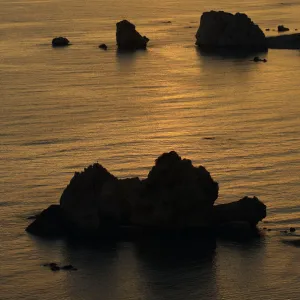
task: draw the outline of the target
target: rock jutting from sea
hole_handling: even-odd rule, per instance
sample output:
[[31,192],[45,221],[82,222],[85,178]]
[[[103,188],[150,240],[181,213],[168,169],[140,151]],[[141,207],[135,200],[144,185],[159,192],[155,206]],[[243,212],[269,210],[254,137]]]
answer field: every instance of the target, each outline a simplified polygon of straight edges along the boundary
[[149,40],[146,36],[142,36],[139,32],[136,31],[135,26],[135,25],[126,20],[123,20],[117,23],[116,24],[116,40],[119,52],[120,51],[133,51],[138,50],[140,49],[145,50],[147,46],[147,44]]
[[257,198],[245,197],[238,201],[227,204],[213,205],[218,198],[219,188],[218,182],[214,181],[210,174],[203,166],[195,167],[189,159],[183,159],[174,151],[160,155],[156,160],[146,179],[142,180],[138,178],[119,179],[114,176],[98,163],[91,165],[82,172],[76,172],[70,182],[62,193],[59,205],[52,205],[41,213],[26,229],[30,233],[40,236],[63,236],[67,235],[80,236],[108,235],[112,232],[121,232],[125,228],[130,228],[136,230],[160,232],[164,231],[175,232],[179,230],[200,229],[215,229],[225,224],[238,222],[248,224],[250,228],[256,228],[257,223],[266,217],[266,206]]
[[[222,11],[212,11],[208,12],[204,12],[200,18],[200,24],[196,34],[196,45],[201,49],[207,51],[212,51],[224,49],[240,50],[250,52],[265,52],[269,49],[300,49],[300,34],[296,33],[287,35],[282,35],[266,37],[262,29],[256,24],[244,13],[238,13],[234,14]],[[278,32],[282,32],[288,29],[283,26],[278,26]]]
[[265,35],[258,25],[254,24],[252,20],[245,14],[239,13],[234,14],[222,11],[211,11],[209,12],[204,12],[200,19],[200,25],[196,34],[196,45],[203,49],[226,48],[231,48],[258,51],[267,51],[267,43]]

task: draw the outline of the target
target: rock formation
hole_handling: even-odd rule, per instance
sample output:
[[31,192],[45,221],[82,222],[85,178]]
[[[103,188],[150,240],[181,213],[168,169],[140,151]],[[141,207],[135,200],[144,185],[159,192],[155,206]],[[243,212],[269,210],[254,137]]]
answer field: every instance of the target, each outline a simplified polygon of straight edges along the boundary
[[289,28],[288,28],[283,25],[278,25],[277,29],[279,33],[280,32],[284,32],[289,31]]
[[216,225],[219,224],[231,222],[247,222],[252,226],[256,226],[258,222],[266,217],[266,206],[256,197],[250,198],[252,197],[244,197],[238,201],[226,204],[222,204],[214,206],[214,220]]
[[61,47],[68,46],[70,43],[68,39],[64,37],[55,37],[52,41],[52,46],[55,47]]
[[126,20],[125,20],[118,22],[116,25],[116,38],[118,49],[118,50],[123,51],[134,51],[140,49],[146,49],[147,44],[149,40],[146,36],[142,36],[136,31],[135,26],[135,25]]
[[300,49],[300,33],[296,33],[294,34],[288,34],[276,36],[267,37],[267,42],[268,48],[273,49]]
[[239,13],[233,14],[221,11],[211,11],[209,12],[204,12],[201,17],[200,22],[200,26],[196,34],[196,45],[204,49],[227,48],[242,49],[252,51],[267,51],[267,44],[265,35],[258,25],[254,24],[250,18],[245,14]]
[[104,44],[100,44],[99,47],[100,49],[107,50],[108,49],[107,45],[103,43]]
[[63,192],[60,199],[60,205],[53,205],[41,213],[32,224],[28,226],[27,231],[34,234],[45,236],[62,234],[83,235],[90,235],[120,231],[123,227],[140,228],[148,230],[168,231],[172,230],[214,228],[225,223],[234,222],[244,222],[254,226],[266,216],[266,206],[256,198],[245,197],[239,201],[228,204],[213,205],[218,197],[219,188],[218,183],[214,181],[210,174],[203,166],[195,167],[190,160],[181,158],[176,152],[172,151],[158,157],[148,175],[143,181],[138,178],[118,179],[107,171],[104,167],[98,164],[91,165],[82,172],[76,172],[68,185]]

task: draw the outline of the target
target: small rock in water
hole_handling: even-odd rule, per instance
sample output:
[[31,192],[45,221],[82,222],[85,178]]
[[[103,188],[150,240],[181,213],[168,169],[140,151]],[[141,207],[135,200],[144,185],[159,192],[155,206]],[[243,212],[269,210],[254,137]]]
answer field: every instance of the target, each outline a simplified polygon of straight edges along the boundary
[[278,25],[278,29],[277,27],[278,32],[284,32],[289,31],[289,28],[288,28],[283,25]]
[[106,44],[100,44],[99,47],[100,49],[107,50],[108,48]]
[[63,37],[55,37],[52,41],[52,46],[55,47],[61,47],[68,46],[70,42],[69,41],[67,38]]
[[253,61],[256,62],[267,62],[267,60],[266,59],[262,59],[258,57],[254,57]]
[[297,230],[293,227],[292,226],[289,230],[291,231],[289,232],[295,232]]
[[273,229],[268,228],[270,229],[267,229],[267,231],[271,231]]
[[49,268],[53,271],[59,271],[60,269],[60,267],[56,265]]
[[66,270],[71,270],[75,271],[78,269],[71,265],[66,265],[62,267],[61,268],[61,269]]
[[270,31],[269,27],[268,29],[267,27],[266,31]]

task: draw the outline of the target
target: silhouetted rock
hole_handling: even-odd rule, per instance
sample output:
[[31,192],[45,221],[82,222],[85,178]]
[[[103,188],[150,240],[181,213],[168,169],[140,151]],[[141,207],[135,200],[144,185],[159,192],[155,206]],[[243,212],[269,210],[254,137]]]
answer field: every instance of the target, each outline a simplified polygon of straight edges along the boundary
[[107,50],[108,48],[106,44],[100,44],[99,47],[100,49]]
[[125,51],[134,51],[140,49],[146,49],[147,44],[149,40],[146,36],[142,36],[136,31],[135,26],[135,25],[126,20],[125,20],[118,22],[116,25],[116,39],[118,47],[118,50]]
[[174,151],[162,154],[156,161],[154,166],[149,173],[147,179],[143,181],[143,188],[139,198],[134,204],[132,202],[131,223],[146,226],[154,226],[170,228],[180,228],[200,226],[205,227],[211,226],[212,220],[212,210],[213,204],[218,196],[218,183],[214,181],[207,170],[203,167],[194,167],[189,159],[183,159]]
[[227,48],[241,49],[251,51],[267,51],[267,45],[265,35],[258,25],[254,24],[250,18],[245,14],[239,13],[233,14],[221,11],[211,11],[209,12],[204,12],[201,17],[200,22],[200,26],[196,34],[196,45],[204,49]]
[[293,227],[292,227],[288,230],[292,233],[296,231],[297,230]]
[[66,266],[62,266],[61,269],[64,270],[77,271],[77,268],[73,267],[75,266],[69,265],[64,265]]
[[256,62],[267,62],[267,60],[266,59],[262,59],[256,56],[257,57],[254,57],[253,61]]
[[36,218],[33,223],[30,224],[26,229],[26,231],[32,234],[40,236],[59,236],[63,234],[64,232],[64,221],[62,216],[62,212],[59,205],[51,205],[46,209],[41,212]]
[[[74,236],[83,235],[100,235],[104,237],[116,238],[121,235],[129,237],[161,233],[180,232],[184,230],[190,230],[194,232],[205,229],[212,230],[227,223],[236,222],[244,222],[253,227],[266,216],[266,206],[256,198],[245,197],[237,202],[213,206],[218,196],[219,188],[218,183],[214,181],[210,174],[203,166],[195,167],[190,160],[181,158],[174,150],[159,156],[156,160],[146,179],[142,180],[138,178],[118,179],[97,163],[90,166],[80,173],[76,172],[60,198],[60,206],[54,205],[43,211],[32,224],[28,226],[27,231],[42,236],[55,236],[65,234]],[[56,270],[57,264],[48,264]],[[61,269],[67,269],[72,267],[66,266]]]
[[251,198],[246,196],[238,201],[226,204],[215,205],[213,210],[215,223],[215,224],[219,224],[231,222],[247,222],[252,226],[256,226],[258,222],[266,217],[266,206],[256,197]]
[[112,175],[103,167],[97,163],[86,168],[83,172],[76,172],[68,185],[63,192],[60,201],[60,206],[68,222],[72,224],[71,228],[73,231],[77,230],[85,232],[91,232],[99,229],[100,222],[100,217],[99,210],[105,212],[107,219],[112,219],[115,223],[120,215],[121,206],[118,199],[111,197],[110,192],[117,183],[117,178]]
[[55,271],[59,271],[60,269],[60,267],[58,266],[53,266],[49,268],[51,269],[51,270],[55,272]]
[[288,28],[283,25],[278,25],[277,29],[279,33],[280,32],[284,32],[289,31],[289,28]]
[[68,39],[64,37],[55,37],[52,41],[52,46],[55,47],[59,47],[68,46],[70,43]]
[[268,29],[267,27],[266,31],[270,31],[269,27]]
[[300,33],[295,33],[293,34],[280,35],[278,36],[267,37],[267,43],[269,48],[272,49],[300,49]]

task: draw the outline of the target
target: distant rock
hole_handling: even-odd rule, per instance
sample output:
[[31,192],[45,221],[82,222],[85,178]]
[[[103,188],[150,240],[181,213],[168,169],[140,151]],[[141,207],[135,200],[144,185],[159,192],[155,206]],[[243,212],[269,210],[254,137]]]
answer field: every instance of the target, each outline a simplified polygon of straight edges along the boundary
[[52,271],[67,270],[72,271],[77,271],[77,267],[76,269],[75,267],[71,265],[67,265],[60,267],[57,263],[51,262],[53,263],[46,263],[42,265],[45,267],[50,267],[48,268]]
[[256,56],[257,57],[254,57],[253,61],[256,62],[264,62],[264,63],[268,61],[266,59],[262,59]]
[[100,44],[99,47],[100,49],[107,50],[108,48],[106,44]]
[[282,35],[267,37],[267,43],[269,48],[272,49],[300,49],[300,33],[293,33],[295,34],[290,34]]
[[62,266],[61,269],[64,270],[77,271],[77,267],[76,269],[73,265],[64,265],[66,266]]
[[278,25],[277,30],[279,32],[284,32],[289,31],[289,28],[288,28],[283,25]]
[[211,11],[209,12],[204,12],[201,17],[199,29],[196,34],[196,43],[199,47],[207,49],[226,48],[241,49],[251,51],[266,51],[267,47],[266,38],[262,30],[245,14],[239,13],[233,14],[221,11]]
[[136,31],[135,26],[135,25],[126,20],[125,20],[118,22],[116,25],[116,38],[118,49],[118,50],[123,51],[133,51],[141,49],[146,49],[149,39],[145,36],[141,36],[141,34]]
[[292,233],[293,233],[297,230],[293,227],[292,227],[288,230]]
[[64,37],[55,37],[52,41],[52,46],[55,47],[61,47],[68,46],[70,43],[68,39]]

